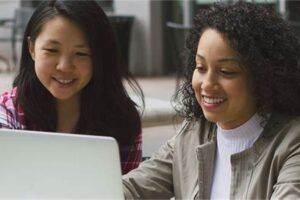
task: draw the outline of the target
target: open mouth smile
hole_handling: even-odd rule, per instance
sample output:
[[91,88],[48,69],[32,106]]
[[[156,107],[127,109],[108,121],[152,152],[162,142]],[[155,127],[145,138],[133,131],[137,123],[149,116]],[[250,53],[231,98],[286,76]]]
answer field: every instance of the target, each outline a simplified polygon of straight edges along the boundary
[[223,104],[221,103],[223,103],[227,100],[226,98],[216,97],[211,97],[202,95],[202,106],[206,109],[213,109],[217,108]]
[[62,85],[68,85],[72,84],[75,80],[76,79],[65,79],[57,78],[53,78],[55,81]]
[[215,97],[202,96],[203,98],[203,102],[209,104],[218,104],[222,103],[227,99],[223,98]]

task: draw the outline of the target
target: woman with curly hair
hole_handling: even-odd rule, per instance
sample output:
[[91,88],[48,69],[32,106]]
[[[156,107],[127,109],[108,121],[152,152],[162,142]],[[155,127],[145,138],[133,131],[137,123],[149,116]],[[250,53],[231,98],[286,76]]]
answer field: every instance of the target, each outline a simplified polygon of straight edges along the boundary
[[200,10],[194,21],[195,26],[187,39],[188,61],[185,71],[185,80],[177,95],[179,102],[178,112],[186,118],[181,130],[147,161],[123,177],[123,181],[126,198],[157,198],[164,199],[174,197],[180,199],[283,199],[295,199],[300,197],[300,117],[300,49],[300,45],[298,39],[292,32],[286,22],[274,11],[261,5],[243,2],[238,2],[233,4],[217,4],[206,10]]

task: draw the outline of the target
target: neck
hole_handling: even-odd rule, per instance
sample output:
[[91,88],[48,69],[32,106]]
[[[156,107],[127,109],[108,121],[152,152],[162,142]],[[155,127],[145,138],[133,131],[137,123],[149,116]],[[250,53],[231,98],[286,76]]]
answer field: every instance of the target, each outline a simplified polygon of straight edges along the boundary
[[80,114],[80,101],[77,99],[73,99],[69,100],[58,100],[56,103],[58,121],[57,128],[57,132],[71,133],[74,129],[78,121]]

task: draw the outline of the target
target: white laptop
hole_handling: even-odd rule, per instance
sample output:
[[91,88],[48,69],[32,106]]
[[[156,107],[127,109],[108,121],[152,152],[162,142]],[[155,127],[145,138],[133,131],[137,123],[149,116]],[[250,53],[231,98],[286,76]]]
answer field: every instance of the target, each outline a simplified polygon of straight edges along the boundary
[[6,198],[23,199],[42,199],[57,198],[64,199],[68,198],[87,199],[98,199],[102,198],[107,199],[123,199],[122,183],[121,178],[121,170],[119,154],[117,142],[112,138],[108,137],[92,136],[69,134],[17,130],[16,130],[0,129],[0,199]]

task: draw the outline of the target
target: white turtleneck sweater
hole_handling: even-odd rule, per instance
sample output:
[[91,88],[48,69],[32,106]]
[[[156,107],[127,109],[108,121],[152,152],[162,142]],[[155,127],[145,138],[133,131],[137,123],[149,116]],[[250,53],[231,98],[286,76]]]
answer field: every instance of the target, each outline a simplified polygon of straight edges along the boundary
[[215,161],[215,165],[212,185],[211,194],[211,199],[230,199],[231,170],[231,163],[230,159],[232,154],[235,154],[250,148],[262,132],[263,129],[261,125],[262,118],[256,114],[245,123],[238,127],[234,129],[222,129],[219,125],[217,128],[217,149]]

